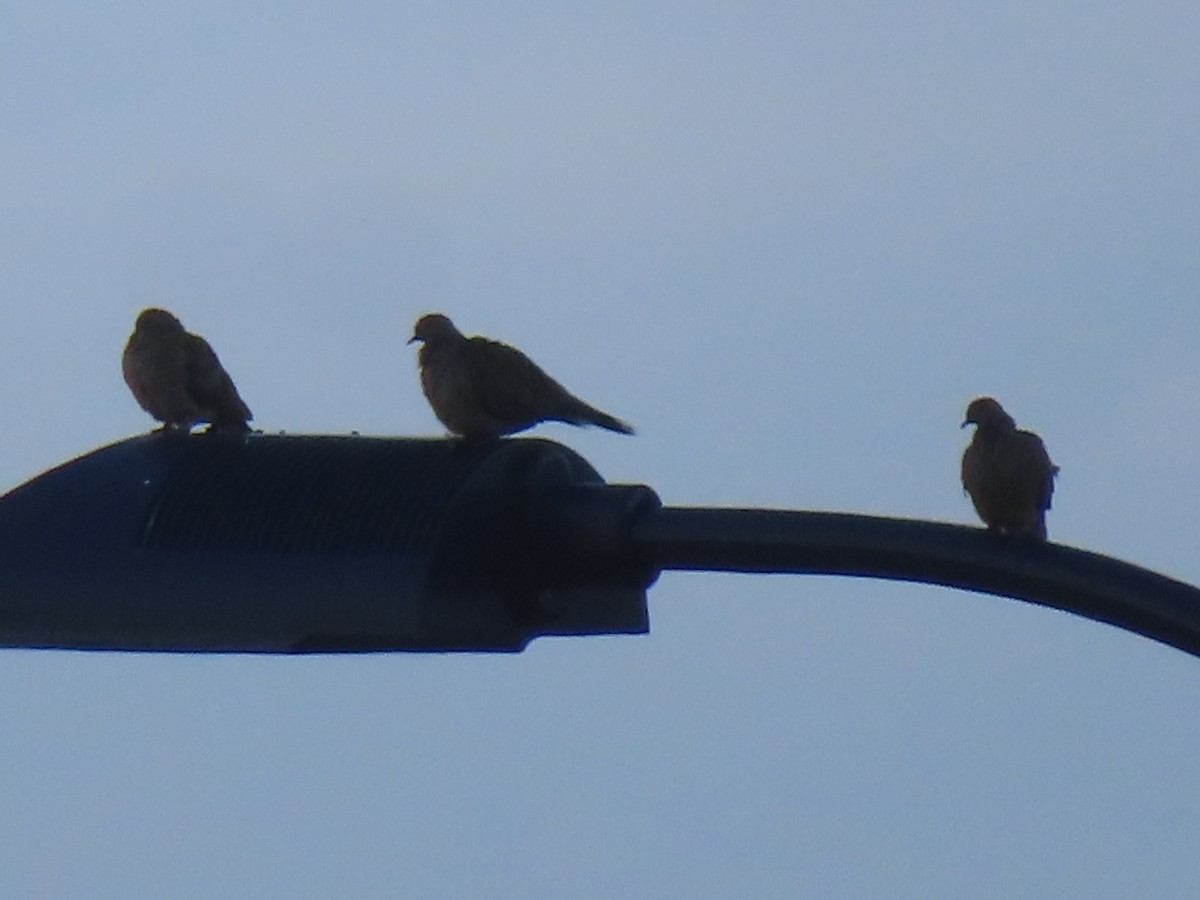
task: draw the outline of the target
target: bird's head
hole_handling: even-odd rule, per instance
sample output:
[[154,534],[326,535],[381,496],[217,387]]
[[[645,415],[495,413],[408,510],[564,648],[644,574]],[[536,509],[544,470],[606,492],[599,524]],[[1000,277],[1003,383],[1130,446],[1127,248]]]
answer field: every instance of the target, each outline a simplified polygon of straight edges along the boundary
[[965,417],[960,427],[965,427],[970,424],[982,426],[1015,426],[1014,422],[997,401],[990,397],[980,397],[971,401],[966,410]]
[[161,333],[180,332],[184,330],[178,318],[168,311],[160,308],[146,308],[138,315],[135,325],[135,330],[143,332]]
[[415,324],[413,334],[407,343],[422,342],[428,343],[436,340],[448,338],[461,337],[460,333],[448,317],[439,313],[424,314]]

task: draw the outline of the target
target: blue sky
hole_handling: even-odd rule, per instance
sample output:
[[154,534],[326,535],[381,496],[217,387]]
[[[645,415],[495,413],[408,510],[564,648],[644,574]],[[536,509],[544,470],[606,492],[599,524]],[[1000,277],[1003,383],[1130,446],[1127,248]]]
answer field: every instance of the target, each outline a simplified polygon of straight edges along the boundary
[[[152,426],[120,381],[119,352],[139,308],[161,304],[212,341],[264,430],[437,435],[405,341],[418,314],[439,309],[465,330],[514,342],[577,393],[639,427],[634,439],[552,425],[537,433],[572,445],[611,481],[651,484],[668,503],[762,505],[975,521],[956,479],[966,401],[990,393],[1043,438],[1061,469],[1050,537],[1198,582],[1200,249],[1200,10],[1193,2],[808,4],[311,4],[10,5],[0,15],[0,410],[7,425],[0,484],[13,486],[53,464]],[[1005,600],[922,586],[841,579],[666,574],[650,592],[651,634],[641,637],[541,640],[514,657],[247,658],[0,651],[0,760],[8,784],[0,831],[0,883],[11,896],[831,897],[1194,897],[1200,888],[1199,667],[1190,656],[1102,625]]]

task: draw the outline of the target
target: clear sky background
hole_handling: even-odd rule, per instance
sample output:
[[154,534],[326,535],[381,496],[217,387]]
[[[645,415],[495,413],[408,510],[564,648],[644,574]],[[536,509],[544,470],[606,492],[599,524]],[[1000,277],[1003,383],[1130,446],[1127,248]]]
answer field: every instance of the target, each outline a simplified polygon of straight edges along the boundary
[[[667,502],[828,509],[975,522],[957,481],[965,403],[990,393],[1044,439],[1061,469],[1050,537],[1200,583],[1200,301],[1200,4],[1187,2],[641,3],[237,3],[89,4],[48,0],[0,10],[0,486],[13,486],[51,465],[153,426],[121,383],[118,354],[141,307],[161,304],[212,341],[264,430],[432,435],[441,431],[419,392],[408,335],[418,314],[439,309],[464,329],[515,343],[580,395],[639,427],[633,438],[551,424],[536,432],[575,447],[611,481],[651,484]],[[923,586],[848,579],[667,574],[651,589],[649,636],[536,640],[523,655],[260,658],[0,651],[0,893],[26,898],[622,897],[1197,897],[1200,887],[1200,661],[1117,629],[1013,601]]]

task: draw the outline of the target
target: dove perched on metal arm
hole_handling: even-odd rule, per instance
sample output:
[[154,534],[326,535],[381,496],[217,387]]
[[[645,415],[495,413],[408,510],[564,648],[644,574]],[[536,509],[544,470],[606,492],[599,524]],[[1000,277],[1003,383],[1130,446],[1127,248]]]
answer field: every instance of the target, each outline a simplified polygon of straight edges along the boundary
[[446,316],[434,312],[418,319],[409,343],[422,342],[418,356],[422,389],[436,416],[450,432],[470,440],[490,439],[524,430],[540,422],[552,420],[577,425],[593,425],[624,434],[633,434],[632,426],[593,407],[571,394],[525,355],[511,346],[479,336],[465,337]]
[[122,355],[122,368],[125,381],[141,407],[170,430],[189,431],[195,424],[210,423],[217,430],[247,431],[252,414],[239,395],[233,382],[206,340],[186,330],[174,315],[164,309],[148,308],[140,313]]
[[989,529],[1000,534],[1046,540],[1045,513],[1050,508],[1055,476],[1059,470],[1051,461],[1042,440],[1035,433],[1017,429],[1014,421],[993,398],[983,397],[973,400],[968,406],[962,427],[972,424],[977,425],[974,437],[963,453],[961,473],[962,483],[978,514]]

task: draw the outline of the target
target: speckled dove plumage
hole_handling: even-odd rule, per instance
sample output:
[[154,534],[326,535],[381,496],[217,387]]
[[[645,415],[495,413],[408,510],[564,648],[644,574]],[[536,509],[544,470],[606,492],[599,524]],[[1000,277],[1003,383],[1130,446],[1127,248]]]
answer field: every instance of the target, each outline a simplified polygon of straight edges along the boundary
[[436,416],[449,431],[468,439],[488,439],[521,431],[543,421],[555,420],[575,425],[593,425],[624,434],[633,434],[631,426],[593,407],[571,394],[520,351],[508,345],[477,336],[466,338],[444,314],[427,314],[417,321],[411,342],[422,342],[419,357],[421,387]]
[[1050,508],[1055,476],[1059,469],[1051,461],[1042,440],[1035,433],[1017,429],[1014,421],[993,398],[984,397],[973,400],[968,407],[963,425],[976,424],[975,434],[963,454],[961,474],[963,486],[980,517],[989,529],[1001,534],[1046,540],[1045,512]]
[[125,381],[142,409],[171,429],[187,431],[196,424],[210,423],[217,429],[247,431],[252,414],[239,395],[230,377],[205,339],[186,330],[175,316],[163,309],[149,308],[141,312],[123,352],[122,368]]

